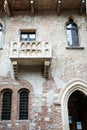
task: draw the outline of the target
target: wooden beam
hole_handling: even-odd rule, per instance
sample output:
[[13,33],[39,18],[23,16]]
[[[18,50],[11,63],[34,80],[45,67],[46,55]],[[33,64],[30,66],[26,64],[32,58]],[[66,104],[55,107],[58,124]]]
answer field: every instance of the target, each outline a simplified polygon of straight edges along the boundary
[[7,0],[8,2],[8,3],[10,10],[10,14],[12,17],[13,13],[13,0]]
[[57,5],[58,3],[57,8],[57,14],[59,17],[61,10],[61,0],[58,0],[58,1]]
[[87,0],[86,1],[86,15],[87,13]]
[[[84,6],[85,0],[81,0],[81,3],[80,3],[80,16],[82,14],[83,11],[83,6]],[[86,5],[87,6],[87,5]],[[86,7],[87,8],[87,7]]]
[[8,3],[8,1],[6,0],[4,2],[4,10],[7,15],[10,16],[10,9]]
[[31,8],[31,13],[34,17],[35,12],[34,5],[34,0],[30,0]]

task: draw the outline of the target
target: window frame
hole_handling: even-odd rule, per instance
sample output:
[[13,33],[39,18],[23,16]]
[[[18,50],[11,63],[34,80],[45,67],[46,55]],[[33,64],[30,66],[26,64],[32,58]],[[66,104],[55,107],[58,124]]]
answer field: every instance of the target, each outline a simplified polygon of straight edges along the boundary
[[[76,23],[73,22],[75,21],[71,18],[69,18],[69,20],[66,25],[67,41],[68,48],[69,47],[73,47],[78,48],[80,46],[79,42],[79,38],[78,27]],[[69,29],[71,33],[72,34],[69,33],[70,38],[69,40],[68,33]],[[73,30],[78,33],[75,33],[78,35],[73,34]],[[71,27],[67,27],[70,25],[71,25]],[[71,41],[72,39],[72,43]],[[76,38],[75,39],[75,37],[76,37]],[[70,43],[69,44],[69,42],[70,42]],[[71,44],[71,45],[70,46],[70,44]]]
[[0,45],[0,49],[4,48],[3,47],[3,24],[1,22],[0,24],[1,30],[0,28],[1,35],[0,40],[1,38]]
[[[7,121],[11,120],[12,112],[12,91],[9,89],[5,89],[7,90],[3,90],[3,92],[1,94],[1,121]],[[10,110],[10,118],[8,119],[2,119],[3,111],[3,101],[4,93],[5,93],[8,92],[11,94],[11,98],[10,101],[11,99]]]
[[[30,41],[28,42],[36,41],[36,29],[20,29],[20,41],[27,41],[25,42]],[[22,38],[22,34],[26,34],[28,39],[26,40],[22,40],[21,36]],[[35,36],[35,38],[30,38],[30,34],[31,35],[34,34]]]
[[[18,120],[22,120],[21,121],[25,120],[29,120],[29,113],[30,112],[29,109],[29,105],[30,99],[29,101],[30,95],[30,91],[28,89],[24,88],[20,90],[19,89],[18,96]],[[27,117],[28,117],[27,119],[20,119],[20,93],[24,91],[26,91],[28,94],[28,113]]]

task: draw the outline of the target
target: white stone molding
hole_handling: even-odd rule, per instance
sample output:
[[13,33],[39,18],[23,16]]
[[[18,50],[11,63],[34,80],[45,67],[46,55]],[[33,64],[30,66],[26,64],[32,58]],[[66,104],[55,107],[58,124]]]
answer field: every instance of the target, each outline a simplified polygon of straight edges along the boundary
[[11,60],[13,65],[14,73],[15,78],[17,78],[18,70],[18,66],[23,65],[44,65],[44,76],[45,78],[49,78],[49,73],[52,57],[52,50],[51,45],[47,42],[40,42],[32,41],[34,42],[28,41],[24,41],[18,42],[15,41],[11,42],[10,50],[10,54],[9,56]]
[[70,96],[73,92],[77,90],[83,92],[86,96],[87,94],[87,83],[85,81],[77,79],[78,80],[75,80],[67,84],[61,92],[58,99],[56,103],[61,105],[61,112],[62,126],[62,130],[69,130],[69,126],[68,115],[68,100]]

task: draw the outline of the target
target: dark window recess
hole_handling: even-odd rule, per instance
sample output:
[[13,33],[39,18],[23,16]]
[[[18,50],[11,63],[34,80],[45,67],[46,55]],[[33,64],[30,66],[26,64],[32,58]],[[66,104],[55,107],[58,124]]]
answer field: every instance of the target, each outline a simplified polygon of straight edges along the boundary
[[3,27],[1,23],[0,26],[0,46],[1,48],[2,38],[2,33]]
[[23,41],[35,41],[36,39],[36,33],[34,32],[21,32],[21,35],[20,40]]
[[79,41],[78,34],[78,30],[77,26],[73,21],[73,19],[70,19],[69,22],[66,27],[67,28],[67,32],[68,44],[70,46],[79,46]]
[[0,24],[0,31],[2,31],[3,27],[1,23]]
[[12,93],[10,92],[5,92],[3,93],[2,106],[2,113],[1,120],[10,120],[11,114],[11,105]]
[[19,111],[19,118],[20,120],[24,120],[28,119],[28,92],[27,91],[24,91],[20,92],[20,98]]

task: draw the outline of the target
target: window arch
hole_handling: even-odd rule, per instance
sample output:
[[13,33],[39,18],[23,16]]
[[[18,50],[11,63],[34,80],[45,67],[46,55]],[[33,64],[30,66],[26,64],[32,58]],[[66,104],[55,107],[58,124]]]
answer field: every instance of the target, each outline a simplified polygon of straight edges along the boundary
[[68,107],[67,104],[68,106],[68,101],[71,94],[76,91],[80,91],[81,92],[85,95],[87,95],[87,83],[82,80],[76,79],[78,80],[75,80],[66,85],[62,91],[61,92],[58,99],[58,104],[61,104],[61,110],[62,124],[62,129],[65,130],[70,130],[69,127],[68,111]]
[[74,22],[72,18],[70,18],[68,24],[66,26],[67,32],[68,46],[79,46],[79,42],[78,33],[78,28],[76,24]]
[[3,92],[2,99],[2,109],[1,120],[10,120],[11,118],[11,106],[12,96],[12,92],[9,90],[7,90]]
[[2,48],[2,38],[3,36],[2,35],[3,27],[1,23],[0,24],[0,48]]
[[27,120],[28,118],[28,114],[29,104],[28,106],[29,102],[29,91],[26,89],[22,89],[19,93],[19,120]]

